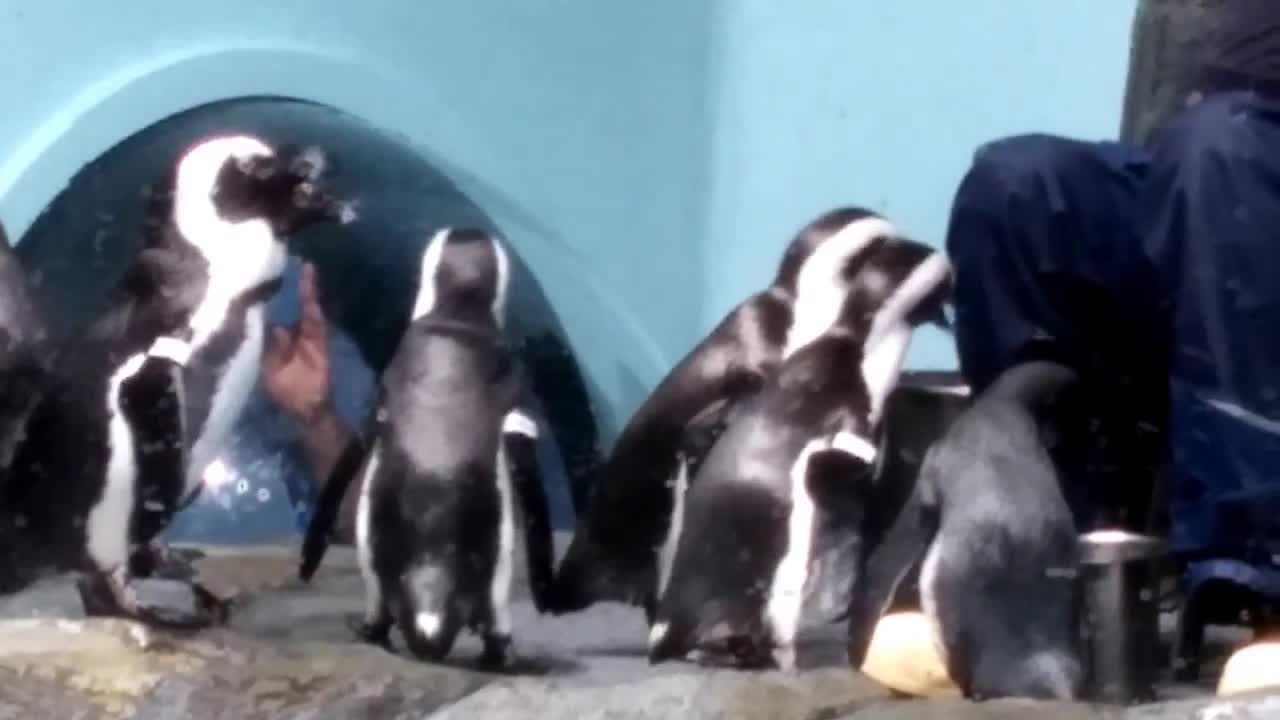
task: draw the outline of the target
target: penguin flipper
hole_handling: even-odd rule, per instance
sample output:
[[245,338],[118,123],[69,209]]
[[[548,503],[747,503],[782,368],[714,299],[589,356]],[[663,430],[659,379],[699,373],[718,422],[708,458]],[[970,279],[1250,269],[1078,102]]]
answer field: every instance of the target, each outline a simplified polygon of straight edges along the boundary
[[352,481],[358,474],[366,459],[368,447],[366,440],[360,433],[352,433],[314,505],[302,545],[299,578],[308,583],[326,554],[332,529],[339,515],[342,503]]
[[534,606],[541,614],[550,611],[554,605],[552,594],[554,583],[554,551],[549,506],[543,483],[543,477],[537,456],[537,424],[527,415],[518,409],[511,412],[504,418],[502,440],[512,483],[523,513],[529,584]]
[[744,411],[750,400],[763,386],[764,378],[762,374],[742,370],[724,377],[722,388],[725,394],[711,401],[686,422],[681,445],[681,454],[687,461],[690,480],[697,476],[702,462],[721,435]]
[[182,498],[186,472],[186,452],[183,428],[182,381],[181,365],[171,358],[150,354],[143,361],[137,371],[120,385],[117,400],[120,410],[133,432],[138,478],[138,496],[130,539],[137,545],[149,549],[149,542],[161,533],[176,512]]

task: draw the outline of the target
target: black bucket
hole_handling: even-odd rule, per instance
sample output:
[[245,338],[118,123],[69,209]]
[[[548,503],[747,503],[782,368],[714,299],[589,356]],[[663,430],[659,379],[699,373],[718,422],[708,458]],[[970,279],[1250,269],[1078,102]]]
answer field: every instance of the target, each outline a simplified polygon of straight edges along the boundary
[[1085,611],[1083,632],[1087,675],[1086,696],[1095,702],[1129,704],[1154,700],[1160,662],[1158,589],[1160,562],[1166,552],[1161,538],[1118,530],[1103,530],[1084,534],[1080,538],[1082,581]]

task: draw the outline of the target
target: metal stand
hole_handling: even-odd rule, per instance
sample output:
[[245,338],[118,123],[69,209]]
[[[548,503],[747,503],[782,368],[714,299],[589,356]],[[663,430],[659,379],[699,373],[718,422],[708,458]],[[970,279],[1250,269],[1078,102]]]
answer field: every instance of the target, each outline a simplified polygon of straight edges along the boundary
[[1084,634],[1087,675],[1086,695],[1096,702],[1127,704],[1154,700],[1155,684],[1160,665],[1158,583],[1158,563],[1164,552],[1163,542],[1158,538],[1121,531],[1105,530],[1088,533],[1081,537],[1082,586],[1085,608]]

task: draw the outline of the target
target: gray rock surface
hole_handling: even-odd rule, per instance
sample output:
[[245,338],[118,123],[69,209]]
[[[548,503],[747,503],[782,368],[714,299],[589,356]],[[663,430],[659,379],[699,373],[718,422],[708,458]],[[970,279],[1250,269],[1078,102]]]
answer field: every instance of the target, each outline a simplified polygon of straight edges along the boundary
[[[888,720],[1037,718],[1043,720],[1098,718],[1193,718],[1212,698],[1125,710],[1066,704],[901,700],[842,664],[838,627],[810,633],[801,649],[802,670],[796,674],[739,672],[673,663],[651,668],[644,659],[644,625],[638,610],[607,606],[565,618],[537,617],[526,601],[515,607],[517,664],[509,674],[484,673],[473,667],[480,643],[465,637],[446,666],[421,663],[352,641],[343,616],[361,609],[361,584],[350,549],[334,548],[311,587],[296,581],[294,554],[280,548],[229,552],[212,549],[200,565],[201,577],[218,593],[236,598],[237,607],[228,626],[190,635],[158,631],[123,620],[83,619],[70,578],[54,578],[0,603],[0,718],[140,718],[148,720],[391,718],[590,720],[597,718],[876,719]],[[1268,717],[1238,700],[1222,718]]]

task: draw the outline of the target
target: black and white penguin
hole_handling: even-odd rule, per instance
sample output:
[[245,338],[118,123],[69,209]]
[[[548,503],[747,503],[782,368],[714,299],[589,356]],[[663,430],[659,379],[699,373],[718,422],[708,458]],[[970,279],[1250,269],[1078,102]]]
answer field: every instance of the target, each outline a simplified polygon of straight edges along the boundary
[[882,562],[867,568],[868,578],[877,587],[871,612],[850,617],[850,662],[856,667],[862,664],[874,624],[895,585],[918,560],[921,608],[934,625],[951,678],[968,698],[1020,697],[1035,699],[1074,699],[1080,695],[1084,677],[1081,650],[1077,531],[1048,448],[1075,415],[1071,394],[1078,386],[1076,373],[1063,364],[1034,359],[1010,368],[958,415],[925,456],[908,511],[917,516],[898,536]]
[[[790,241],[771,285],[738,305],[670,371],[623,428],[603,467],[569,547],[557,570],[554,604],[557,612],[577,611],[606,600],[643,606],[650,622],[669,573],[682,523],[682,506],[688,478],[696,474],[699,462],[742,402],[756,394],[786,356],[824,332],[835,320],[842,298],[864,252],[875,243],[901,235],[890,221],[863,208],[840,208],[827,212],[808,224]],[[946,326],[946,318],[940,311],[924,320]]]
[[848,269],[852,276],[822,299],[824,312],[836,307],[828,328],[790,353],[759,395],[749,401],[712,449],[687,496],[683,531],[650,637],[650,661],[656,663],[682,656],[722,639],[739,664],[795,667],[794,639],[807,609],[829,617],[843,615],[861,558],[861,530],[877,456],[875,438],[879,411],[897,379],[915,322],[942,312],[951,278],[946,256],[918,243],[883,236],[862,251]]
[[23,522],[30,561],[47,567],[85,570],[79,589],[88,615],[122,614],[159,624],[201,626],[217,618],[226,609],[198,585],[190,585],[197,601],[187,611],[147,605],[134,581],[149,576],[159,562],[150,544],[177,511],[200,492],[203,471],[224,444],[258,377],[264,332],[264,304],[278,288],[286,260],[286,239],[305,227],[323,222],[344,223],[354,219],[354,210],[319,187],[326,156],[318,148],[274,148],[255,136],[229,135],[207,138],[187,148],[153,195],[143,246],[92,325],[62,352],[56,369],[57,379],[27,423],[27,440],[17,448],[6,490],[7,507]]
[[535,450],[538,427],[523,409],[524,384],[516,359],[503,334],[510,263],[503,243],[483,230],[447,229],[438,232],[424,249],[418,294],[409,326],[380,381],[379,393],[368,432],[354,438],[322,492],[304,544],[300,577],[309,581],[322,559],[332,524],[351,479],[360,476],[360,493],[356,516],[357,551],[367,593],[364,619],[354,628],[364,640],[387,646],[392,625],[398,625],[410,652],[421,659],[438,661],[447,655],[463,627],[482,635],[486,665],[505,665],[512,633],[510,608],[517,524],[523,519],[529,579],[535,607],[545,611],[554,563],[549,513]]

